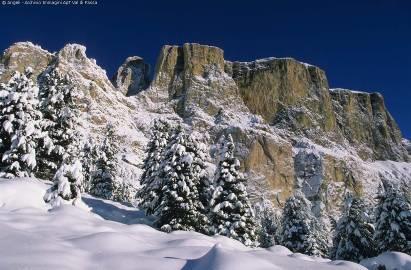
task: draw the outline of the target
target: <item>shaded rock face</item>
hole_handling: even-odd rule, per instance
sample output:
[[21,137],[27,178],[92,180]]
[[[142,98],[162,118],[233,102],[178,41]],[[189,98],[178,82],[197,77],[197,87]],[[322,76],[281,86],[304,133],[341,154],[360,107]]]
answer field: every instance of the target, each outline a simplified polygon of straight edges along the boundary
[[297,173],[296,176],[297,185],[302,189],[304,193],[308,198],[312,198],[319,194],[320,188],[323,183],[324,179],[323,170],[323,161],[321,156],[317,153],[311,151],[309,152],[306,150],[300,150],[294,158],[294,168]]
[[239,88],[241,95],[245,103],[251,112],[263,116],[265,120],[272,124],[284,127],[289,127],[295,131],[302,131],[319,127],[326,132],[335,130],[335,118],[333,113],[331,100],[328,91],[328,83],[324,72],[318,68],[298,62],[293,59],[282,59],[271,58],[248,62],[228,62],[226,68],[230,71]]
[[403,139],[403,145],[406,149],[408,153],[408,155],[410,155],[411,157],[411,142],[409,140],[405,139]]
[[[347,140],[351,143],[359,145],[363,144],[372,150],[375,159],[383,160],[387,159],[396,160],[407,160],[407,155],[404,146],[401,144],[402,136],[399,128],[395,121],[387,110],[385,106],[383,97],[378,93],[369,93],[357,92],[341,89],[334,89],[330,92],[333,102],[334,110],[336,114],[337,122],[339,129]],[[365,159],[368,155],[363,155]]]
[[363,188],[361,178],[358,174],[354,173],[358,168],[351,167],[347,164],[347,160],[330,155],[308,147],[295,148],[297,152],[294,156],[294,168],[296,175],[296,186],[301,189],[306,196],[317,206],[321,208],[321,204],[331,212],[336,211],[343,200],[346,190],[350,190],[355,194],[359,196],[363,196]]
[[147,88],[150,82],[149,73],[150,67],[142,58],[137,56],[128,57],[122,65],[114,76],[112,80],[114,86],[122,93],[127,96],[132,96],[137,94],[141,91]]

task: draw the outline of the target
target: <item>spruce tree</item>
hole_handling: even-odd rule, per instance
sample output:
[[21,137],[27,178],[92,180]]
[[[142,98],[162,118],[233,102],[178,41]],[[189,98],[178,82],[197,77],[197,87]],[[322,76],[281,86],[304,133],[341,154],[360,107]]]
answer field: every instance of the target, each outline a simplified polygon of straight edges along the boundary
[[321,210],[317,217],[316,215],[312,221],[312,237],[314,241],[313,245],[309,253],[314,256],[329,257],[329,251],[331,244],[331,230],[328,222],[326,222],[327,217],[324,214],[323,210]]
[[81,161],[83,169],[84,179],[84,185],[83,183],[84,192],[90,193],[92,181],[93,176],[96,171],[96,165],[98,157],[98,147],[96,144],[95,140],[91,138],[90,138],[84,143],[81,157]]
[[230,134],[224,144],[223,156],[219,162],[217,169],[214,192],[210,204],[210,214],[211,232],[214,234],[223,235],[240,241],[248,246],[254,246],[258,245],[257,241],[256,228],[253,211],[251,207],[246,189],[246,180],[239,171],[240,167],[240,163],[238,159],[234,157],[234,153],[235,147]]
[[57,206],[64,204],[82,205],[81,196],[81,192],[85,189],[83,184],[84,178],[83,167],[81,161],[81,137],[74,136],[71,144],[69,144],[65,150],[64,157],[60,165],[53,178],[53,184],[47,191],[43,198],[45,201],[53,206]]
[[156,119],[153,124],[150,140],[146,149],[146,157],[143,163],[143,173],[140,179],[140,183],[142,187],[137,194],[139,201],[139,207],[145,211],[146,215],[152,215],[161,202],[161,199],[163,182],[160,176],[162,162],[164,162],[165,156],[164,150],[169,142],[170,136],[172,130],[170,125],[166,120]]
[[398,251],[411,255],[411,204],[409,199],[404,192],[400,191],[400,189],[388,183],[385,183],[385,192],[379,194],[378,199],[375,216],[376,218],[374,239],[376,243],[378,254],[387,251]]
[[24,74],[16,72],[12,77],[7,84],[2,84],[0,103],[1,112],[0,117],[0,147],[1,151],[0,170],[0,177],[5,177],[9,178],[18,177],[32,177],[37,165],[36,156],[36,150],[39,138],[41,137],[40,123],[42,115],[38,108],[38,88],[35,83],[31,80],[32,74],[32,68],[27,67]]
[[258,204],[255,210],[256,215],[256,219],[258,223],[258,240],[260,244],[260,247],[267,248],[279,243],[279,231],[281,228],[281,219],[279,215],[275,211],[272,206],[270,202],[264,199],[260,204]]
[[44,196],[45,202],[49,203],[54,207],[60,206],[62,204],[70,204],[77,205],[81,203],[81,192],[83,180],[82,164],[78,159],[72,162],[64,161],[57,171],[53,178],[54,183],[51,188],[49,188]]
[[79,153],[79,148],[78,133],[76,130],[78,120],[78,111],[74,100],[77,92],[69,75],[63,73],[57,68],[53,68],[40,79],[40,108],[43,114],[42,129],[49,135],[40,141],[39,163],[43,169],[39,171],[38,176],[46,179],[52,177],[65,158],[74,152]]
[[97,153],[98,158],[96,162],[96,171],[92,173],[91,180],[90,194],[101,198],[114,200],[121,201],[121,194],[120,192],[121,182],[118,176],[118,164],[116,155],[118,151],[114,136],[114,127],[109,124],[106,128],[105,135],[104,139],[99,148]]
[[50,148],[48,148],[47,155],[42,155],[41,158],[44,163],[49,169],[49,174],[53,173],[54,168],[58,168],[54,175],[53,180],[54,184],[46,193],[44,197],[45,201],[57,206],[63,203],[69,203],[77,205],[81,202],[81,191],[84,190],[83,183],[84,179],[83,170],[81,159],[83,147],[81,134],[77,129],[79,125],[79,111],[76,105],[75,100],[77,94],[77,90],[73,85],[72,81],[68,75],[64,75],[58,68],[54,68],[43,78],[41,95],[41,108],[44,114],[43,129],[47,131],[51,141]]
[[373,239],[373,228],[370,222],[370,217],[368,216],[364,202],[361,198],[355,197],[354,198],[348,194],[345,200],[342,216],[338,222],[333,242],[333,246],[331,252],[331,258],[341,260],[345,260],[357,262],[375,255],[375,245]]
[[161,201],[154,214],[157,218],[157,226],[162,230],[168,232],[175,230],[181,230],[202,232],[206,232],[207,224],[207,218],[205,214],[205,209],[200,200],[199,190],[201,183],[206,176],[202,145],[192,136],[186,134],[179,126],[175,132],[165,150],[165,160],[161,169],[161,173],[160,177],[163,179],[163,183]]
[[327,253],[327,244],[326,237],[321,236],[321,230],[325,229],[321,225],[321,224],[311,211],[311,204],[300,191],[297,191],[295,195],[287,199],[284,207],[282,221],[282,232],[281,243],[292,251],[310,255],[326,257]]

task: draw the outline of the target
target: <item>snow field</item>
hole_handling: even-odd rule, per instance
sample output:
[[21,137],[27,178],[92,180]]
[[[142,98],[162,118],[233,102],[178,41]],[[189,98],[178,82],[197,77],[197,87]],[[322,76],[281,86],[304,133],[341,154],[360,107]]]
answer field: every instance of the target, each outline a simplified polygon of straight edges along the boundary
[[[239,242],[225,237],[209,237],[198,233],[179,231],[167,234],[156,230],[144,224],[132,224],[133,222],[149,223],[138,209],[113,202],[94,198],[86,195],[83,201],[93,208],[90,212],[67,204],[53,209],[43,201],[43,196],[50,184],[34,179],[23,179],[7,180],[1,179],[0,186],[0,269],[29,269],[33,270],[70,269],[131,269],[204,270],[213,269],[217,270],[246,269],[315,269],[319,270],[336,269],[346,270],[367,269],[357,264],[343,261],[331,261],[292,253],[284,247],[276,246],[269,249],[257,249],[247,248]],[[102,216],[119,221],[106,220]]]

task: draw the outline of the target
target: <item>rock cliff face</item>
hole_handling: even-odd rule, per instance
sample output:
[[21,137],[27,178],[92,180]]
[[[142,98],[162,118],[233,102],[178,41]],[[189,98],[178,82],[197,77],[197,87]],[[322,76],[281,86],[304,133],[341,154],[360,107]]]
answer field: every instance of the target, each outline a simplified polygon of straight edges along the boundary
[[319,127],[325,131],[334,131],[336,122],[332,107],[332,103],[328,90],[328,82],[324,72],[320,69],[316,67],[298,62],[292,58],[282,59],[271,58],[249,62],[227,62],[226,70],[231,73],[239,88],[242,97],[245,103],[251,112],[263,116],[265,120],[272,124],[290,128],[295,131],[305,131]]
[[346,139],[349,144],[360,148],[359,154],[363,159],[382,160],[388,159],[401,161],[408,159],[406,150],[401,143],[401,133],[397,125],[385,107],[382,97],[376,93],[367,93],[359,94],[355,92],[338,90],[330,91],[325,72],[314,66],[302,63],[290,58],[281,59],[271,58],[247,62],[225,62],[222,49],[196,44],[185,44],[181,46],[164,46],[160,53],[156,68],[155,77],[151,86],[169,101],[177,101],[176,112],[185,119],[193,114],[193,107],[199,108],[210,116],[216,116],[223,108],[237,106],[236,111],[246,111],[260,116],[271,126],[291,131],[295,135],[305,136],[324,146],[330,141],[342,144]]
[[133,173],[132,181],[137,181],[140,172],[139,165],[144,157],[143,151],[148,138],[150,122],[157,117],[165,118],[172,122],[181,122],[191,131],[199,134],[210,147],[210,156],[214,156],[214,146],[221,135],[231,133],[237,145],[237,155],[249,180],[249,190],[255,202],[263,198],[269,199],[276,205],[282,205],[298,186],[317,207],[324,207],[331,213],[337,210],[345,190],[350,189],[371,199],[382,179],[411,183],[411,163],[406,162],[409,158],[409,142],[402,139],[401,132],[386,108],[380,94],[361,93],[339,89],[330,91],[325,73],[319,68],[290,59],[269,58],[250,62],[231,62],[224,59],[223,51],[215,47],[196,44],[185,44],[181,46],[163,46],[156,65],[153,82],[148,81],[148,65],[139,57],[129,57],[110,81],[95,60],[87,58],[85,46],[70,43],[56,53],[52,54],[30,43],[17,43],[5,51],[0,59],[0,82],[5,82],[15,70],[23,71],[26,66],[34,67],[35,75],[41,77],[43,72],[56,66],[71,75],[80,94],[77,102],[82,112],[82,130],[84,134],[97,140],[101,139],[103,129],[107,123],[112,123],[117,129],[116,134],[122,146],[121,157],[124,169]]
[[330,92],[333,101],[334,109],[337,118],[337,122],[339,129],[351,144],[364,145],[372,150],[375,158],[381,160],[387,159],[398,160],[407,160],[407,154],[401,144],[402,136],[398,126],[386,108],[384,102],[382,95],[378,93],[370,93],[358,92],[341,89],[334,89]]
[[152,89],[162,92],[162,96],[167,96],[169,100],[178,100],[176,112],[183,117],[189,117],[195,114],[194,108],[200,108],[208,114],[212,116],[216,115],[223,106],[243,106],[238,94],[238,89],[233,79],[224,72],[224,64],[223,51],[215,47],[196,44],[185,44],[181,47],[175,46],[164,46],[161,51],[157,63],[154,81],[152,84]]
[[53,56],[52,54],[44,50],[40,47],[33,44],[29,42],[20,42],[13,45],[4,51],[2,57],[0,58],[4,70],[1,76],[3,82],[9,79],[14,71],[24,72],[25,67],[30,66],[33,68],[34,74],[36,76],[38,75],[52,62]]
[[150,67],[142,58],[137,56],[128,57],[121,67],[117,71],[112,80],[114,86],[121,91],[124,95],[129,96],[135,95],[148,87],[150,79],[149,78]]
[[403,139],[403,146],[407,149],[408,155],[411,155],[411,142],[409,140],[405,139]]

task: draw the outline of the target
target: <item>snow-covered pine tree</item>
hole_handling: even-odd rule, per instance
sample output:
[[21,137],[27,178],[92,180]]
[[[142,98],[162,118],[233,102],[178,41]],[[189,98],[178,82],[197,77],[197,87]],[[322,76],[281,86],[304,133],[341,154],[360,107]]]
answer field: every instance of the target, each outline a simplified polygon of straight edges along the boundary
[[194,231],[206,233],[207,225],[207,218],[205,214],[205,209],[200,200],[199,189],[202,182],[206,176],[202,145],[192,136],[185,133],[180,125],[175,130],[175,132],[165,150],[165,160],[161,170],[161,176],[164,182],[163,183],[161,201],[154,214],[158,218],[156,223],[159,228],[164,231],[169,232],[173,230],[179,230]]
[[225,148],[222,153],[223,155],[217,167],[216,179],[214,182],[215,186],[210,205],[210,229],[211,233],[226,236],[240,241],[247,246],[257,246],[256,224],[254,218],[254,213],[250,204],[246,188],[246,180],[239,171],[240,167],[240,163],[238,159],[234,157],[234,153],[235,147],[231,135],[228,135],[226,143],[223,144]]
[[331,250],[331,258],[341,260],[346,260],[355,262],[359,262],[363,259],[371,257],[375,255],[375,245],[373,239],[373,235],[374,231],[370,218],[367,213],[364,200],[358,197],[354,197],[350,194],[347,194],[344,205],[342,216],[338,222],[333,241],[333,246]]
[[81,200],[81,193],[84,189],[83,182],[84,180],[83,169],[81,161],[81,138],[78,136],[73,136],[73,140],[71,144],[67,145],[67,148],[65,149],[64,158],[53,178],[53,185],[47,191],[43,198],[44,198],[45,202],[50,203],[54,207],[60,206],[62,204],[71,204],[88,209]]
[[[113,200],[122,202],[133,203],[135,200],[136,193],[136,189],[130,182],[126,182],[125,181],[121,182],[115,182],[114,194],[113,195]],[[121,179],[125,179],[124,177]]]
[[375,216],[376,218],[374,240],[377,246],[378,254],[387,251],[398,251],[411,255],[411,203],[408,197],[398,187],[386,182],[384,184],[385,192],[379,194],[378,199]]
[[75,128],[78,124],[78,111],[74,100],[77,92],[69,75],[62,73],[59,69],[55,67],[45,74],[40,80],[40,108],[43,114],[42,127],[43,131],[48,134],[40,143],[39,163],[42,168],[38,173],[39,177],[47,179],[51,178],[64,160],[70,155],[74,153],[79,153],[79,147],[78,133]]
[[315,256],[326,256],[328,250],[326,238],[321,236],[321,231],[323,228],[311,211],[311,204],[300,191],[297,191],[294,196],[289,197],[285,204],[283,212],[282,223],[281,243],[292,251]]
[[44,200],[49,203],[54,207],[60,206],[62,204],[66,204],[81,205],[81,191],[83,179],[82,164],[78,159],[73,162],[64,161],[57,171],[53,179],[54,185],[48,190],[44,196]]
[[162,193],[161,189],[162,189],[164,183],[160,177],[161,165],[165,158],[164,154],[164,150],[169,142],[172,131],[170,124],[166,121],[161,119],[155,119],[152,127],[150,140],[146,149],[147,155],[143,163],[143,173],[140,179],[140,183],[142,187],[137,194],[139,201],[139,207],[145,211],[146,215],[152,215],[161,202],[160,198]]
[[[7,151],[10,144],[9,141],[9,136],[6,136],[6,134],[4,134],[3,125],[3,121],[4,121],[2,116],[0,116],[0,166],[1,164],[1,158],[4,152]],[[2,114],[4,113],[3,109],[7,107],[7,102],[6,102],[9,95],[9,90],[6,84],[2,83],[0,83],[0,113]],[[1,171],[1,166],[0,169]]]
[[81,191],[84,190],[83,183],[84,178],[81,160],[81,155],[83,147],[82,142],[82,137],[77,129],[79,125],[79,111],[75,103],[75,99],[77,95],[77,90],[74,86],[68,74],[64,74],[57,68],[53,68],[43,79],[41,83],[41,109],[44,115],[43,128],[47,132],[51,142],[44,143],[43,148],[47,150],[42,153],[41,160],[49,170],[46,176],[50,175],[55,169],[53,168],[58,168],[54,175],[53,180],[54,184],[46,193],[44,197],[45,201],[57,206],[63,203],[70,203],[74,205],[78,205],[82,204],[81,197]]
[[256,205],[255,210],[256,219],[258,223],[258,238],[260,245],[260,247],[267,248],[279,243],[279,231],[281,228],[281,216],[274,209],[269,201],[264,198],[260,203]]
[[38,86],[31,80],[32,70],[29,66],[23,74],[16,72],[12,77],[7,84],[2,84],[0,106],[1,111],[0,116],[0,136],[1,144],[0,177],[5,177],[9,178],[18,177],[28,177],[32,176],[37,166],[36,155],[36,151],[38,140],[41,136],[40,123],[42,115],[38,108]]
[[316,202],[321,204],[313,208],[313,206],[311,209],[314,216],[312,227],[313,228],[312,232],[314,243],[311,254],[315,256],[329,257],[329,253],[331,245],[332,239],[331,231],[332,227],[330,217],[326,215],[324,206],[322,202]]
[[98,157],[98,148],[94,139],[90,138],[84,143],[81,158],[82,167],[83,167],[84,182],[83,184],[84,192],[89,193],[91,188],[92,177],[96,170],[96,165]]
[[118,147],[116,144],[114,136],[114,128],[110,123],[106,128],[104,140],[99,147],[97,154],[98,158],[96,162],[96,170],[91,176],[92,179],[90,189],[90,194],[101,198],[114,200],[121,201],[121,195],[119,192],[121,182],[118,178],[118,172],[117,174],[118,166],[117,157]]

